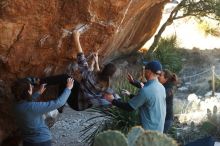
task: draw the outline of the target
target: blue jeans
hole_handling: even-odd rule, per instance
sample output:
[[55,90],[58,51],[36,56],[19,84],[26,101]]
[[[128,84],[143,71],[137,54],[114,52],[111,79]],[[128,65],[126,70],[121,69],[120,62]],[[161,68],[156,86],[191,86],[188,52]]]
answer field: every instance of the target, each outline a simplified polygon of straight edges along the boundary
[[49,140],[49,141],[37,143],[32,143],[24,141],[23,142],[23,146],[52,146],[51,140]]
[[165,120],[164,128],[164,132],[162,133],[167,133],[170,128],[173,124],[173,120]]

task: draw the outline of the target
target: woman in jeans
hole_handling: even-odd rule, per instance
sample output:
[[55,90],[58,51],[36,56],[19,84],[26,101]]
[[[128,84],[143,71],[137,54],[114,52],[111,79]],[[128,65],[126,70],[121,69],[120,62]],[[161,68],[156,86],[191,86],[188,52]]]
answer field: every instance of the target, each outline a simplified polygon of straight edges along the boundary
[[41,85],[40,89],[37,92],[33,93],[33,87],[31,81],[26,78],[24,79],[20,79],[15,82],[12,86],[12,93],[13,93],[16,100],[16,103],[14,108],[15,114],[18,124],[19,127],[22,133],[23,142],[23,146],[51,146],[51,139],[52,139],[50,130],[49,129],[46,125],[43,118],[43,114],[58,108],[64,105],[70,94],[73,86],[73,80],[72,78],[68,78],[65,82],[66,86],[61,95],[57,98],[53,100],[45,102],[38,102],[37,99],[45,90],[45,85]]

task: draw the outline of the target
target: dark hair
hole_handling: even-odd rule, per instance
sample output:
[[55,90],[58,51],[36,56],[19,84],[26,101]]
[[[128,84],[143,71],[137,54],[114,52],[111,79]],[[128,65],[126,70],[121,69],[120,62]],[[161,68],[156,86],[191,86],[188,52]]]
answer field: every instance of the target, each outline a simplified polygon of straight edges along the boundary
[[104,80],[108,80],[109,78],[113,76],[117,69],[115,65],[112,63],[108,63],[108,65],[107,63],[99,74],[99,77]]
[[170,82],[174,84],[177,84],[178,80],[177,75],[176,74],[171,72],[170,70],[166,69],[163,70],[164,74],[164,78],[166,78],[168,83],[169,82]]
[[27,79],[17,79],[19,80],[15,81],[11,87],[11,90],[14,95],[14,96],[17,102],[18,101],[25,100],[30,101],[32,100],[31,96],[28,92],[28,91],[30,88],[30,81]]

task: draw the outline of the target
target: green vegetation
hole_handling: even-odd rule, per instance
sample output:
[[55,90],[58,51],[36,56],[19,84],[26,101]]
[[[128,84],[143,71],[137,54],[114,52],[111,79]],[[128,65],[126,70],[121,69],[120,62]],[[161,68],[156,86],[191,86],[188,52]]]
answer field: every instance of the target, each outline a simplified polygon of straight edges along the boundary
[[200,131],[205,132],[212,136],[213,137],[217,138],[218,140],[220,137],[220,124],[219,126],[220,118],[220,114],[219,116],[217,106],[214,106],[212,111],[212,113],[210,109],[207,109],[207,121],[202,122],[200,127]]
[[154,40],[148,51],[148,54],[153,54],[154,51],[158,49],[158,44],[161,38],[162,33],[165,31],[166,27],[170,25],[176,20],[188,17],[195,17],[199,19],[206,17],[220,21],[220,1],[218,0],[182,0],[172,11],[169,16],[165,23],[161,26],[157,34],[155,35]]
[[135,143],[140,136],[141,135],[144,133],[144,129],[143,128],[139,126],[136,126],[132,128],[129,132],[127,136],[128,138],[128,145],[131,146],[135,145]]
[[201,20],[199,24],[198,25],[201,30],[204,31],[205,34],[207,35],[211,35],[216,37],[220,37],[220,32],[218,27],[216,26],[211,25],[209,22]]
[[[82,131],[82,137],[85,136],[84,138],[84,142],[87,142],[91,144],[94,142],[94,138],[100,133],[106,130],[117,130],[126,135],[127,135],[129,144],[133,144],[135,143],[131,141],[136,141],[143,132],[143,130],[142,129],[134,128],[130,130],[133,126],[140,125],[139,121],[139,117],[137,112],[132,112],[130,113],[123,110],[118,109],[117,107],[112,107],[114,108],[102,109],[104,110],[98,109],[91,109],[90,112],[100,113],[98,115],[91,118],[85,121],[90,123],[89,125],[85,127]],[[206,136],[211,135],[211,131],[212,132],[216,133],[216,129],[220,129],[215,126],[209,122],[204,124],[198,125],[193,124],[195,123],[191,123],[191,125],[187,125],[186,123],[182,123],[182,124],[177,121],[175,121],[173,126],[170,130],[168,134],[169,136],[173,138],[180,143],[184,145],[197,139],[202,138]],[[129,84],[123,77],[119,77],[114,81],[118,81],[115,84],[115,90],[119,93],[120,89],[127,89],[131,91],[132,93],[136,93],[138,89]],[[179,109],[185,109],[182,102],[181,102],[177,105]],[[126,101],[129,99],[126,97],[122,96],[122,101]],[[215,131],[213,131],[213,126],[215,129]],[[155,135],[151,139],[154,139]],[[114,145],[111,142],[110,145]],[[159,142],[158,140],[154,140]],[[133,136],[136,135],[136,137]],[[179,107],[181,106],[182,108]],[[128,145],[131,146],[133,145]]]
[[[151,59],[156,59],[160,61],[162,63],[163,67],[164,68],[168,69],[176,73],[178,73],[182,68],[181,54],[180,53],[176,39],[176,36],[171,36],[173,37],[162,39],[161,39],[157,47],[157,50],[152,54]],[[148,55],[147,57],[149,57]]]
[[105,131],[99,134],[95,137],[94,146],[127,146],[128,144],[126,137],[120,132],[115,130],[116,131],[109,130],[107,131]]
[[169,135],[177,141],[182,145],[186,145],[187,143],[192,142],[198,139],[208,136],[207,132],[201,131],[200,132],[199,126],[195,126],[194,122],[193,124],[192,122],[191,125],[188,125],[185,123],[180,124],[180,123],[176,121],[172,127],[169,131],[168,135]]
[[160,132],[150,131],[146,131],[140,127],[133,127],[129,133],[128,134],[128,139],[121,133],[118,131],[111,131],[111,130],[101,133],[95,137],[95,139],[94,146],[104,146],[102,145],[109,146],[163,146],[177,146],[177,143],[172,139],[168,137],[164,134],[158,133]]
[[[87,112],[98,113],[98,115],[88,119],[85,123],[91,123],[87,126],[81,131],[82,133],[81,137],[85,136],[86,135],[82,140],[91,144],[93,143],[94,138],[97,134],[101,132],[109,129],[114,130],[118,130],[125,134],[127,134],[131,127],[138,125],[140,125],[138,113],[138,111],[128,112],[124,110],[120,109],[116,107],[111,107],[113,108],[99,109],[101,108],[93,109],[92,109]],[[120,93],[120,89],[126,89],[130,91],[132,93],[136,93],[138,89],[130,84],[131,83],[126,82],[126,79],[122,77],[118,77],[115,81],[115,89],[116,93]],[[129,97],[124,96],[120,95],[122,101],[128,101]],[[97,119],[99,120],[95,121],[93,121]],[[95,129],[93,128],[96,127]]]
[[165,135],[155,131],[148,131],[144,132],[142,135],[141,134],[137,140],[135,145],[133,146],[177,146],[177,143],[173,140]]
[[[179,121],[178,117],[175,118],[174,123],[168,134],[177,141],[183,145],[196,140],[202,138],[209,136],[213,137],[215,139],[220,139],[220,125],[219,127],[220,117],[219,112],[217,106],[214,106],[213,109],[207,109],[206,117],[201,115],[203,117],[201,121],[200,122],[196,124],[193,122],[189,123],[189,121],[186,121],[182,123]],[[201,102],[195,101],[181,108],[184,110],[179,113],[183,113],[187,114],[191,112],[189,111],[198,111],[198,106],[202,105],[199,103]],[[179,102],[179,104],[177,106],[181,104]]]
[[217,107],[215,106],[214,106],[212,111],[209,109],[207,109],[207,119],[206,119],[197,125],[196,126],[193,122],[189,125],[186,123],[179,123],[178,120],[175,121],[173,126],[172,127],[169,131],[169,135],[183,145],[187,144],[188,143],[204,137],[210,136],[216,139],[220,139],[220,128],[219,124],[220,120],[220,116],[218,113]]

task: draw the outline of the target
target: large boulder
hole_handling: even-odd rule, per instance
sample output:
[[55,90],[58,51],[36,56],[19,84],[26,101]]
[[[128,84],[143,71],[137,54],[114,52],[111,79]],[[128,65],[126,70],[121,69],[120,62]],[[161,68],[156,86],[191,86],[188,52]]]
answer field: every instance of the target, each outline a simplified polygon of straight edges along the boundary
[[[161,20],[163,7],[168,0],[0,0],[0,80],[4,81],[6,86],[9,86],[11,81],[19,77],[24,77],[28,75],[41,76],[45,76],[64,72],[71,61],[75,59],[76,53],[74,44],[72,44],[71,37],[67,31],[71,31],[79,24],[88,24],[89,27],[87,31],[82,34],[80,40],[86,56],[89,56],[92,52],[99,51],[100,57],[103,63],[117,58],[137,50],[148,40],[150,39],[155,32]],[[0,127],[0,136],[5,134],[3,134]]]
[[65,30],[71,30],[78,24],[88,24],[89,28],[81,37],[81,42],[85,52],[85,54],[89,56],[92,52],[99,50],[101,58],[104,62],[114,59],[122,55],[130,53],[139,49],[155,32],[161,19],[162,14],[162,10],[166,0],[88,0],[34,0],[18,0],[14,1],[6,0],[1,0],[0,5],[0,58],[1,72],[0,79],[6,79],[33,74],[34,75],[44,75],[62,72],[75,55],[70,53],[76,48],[72,44],[71,35],[68,35]]

